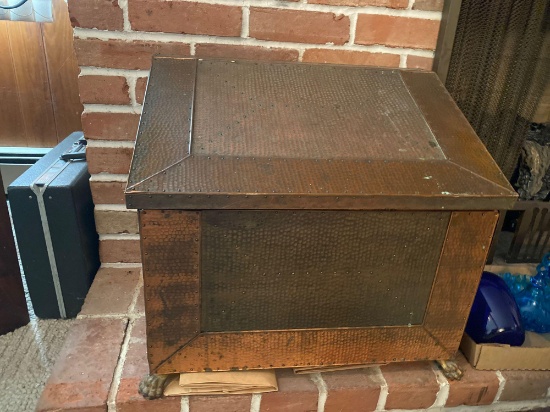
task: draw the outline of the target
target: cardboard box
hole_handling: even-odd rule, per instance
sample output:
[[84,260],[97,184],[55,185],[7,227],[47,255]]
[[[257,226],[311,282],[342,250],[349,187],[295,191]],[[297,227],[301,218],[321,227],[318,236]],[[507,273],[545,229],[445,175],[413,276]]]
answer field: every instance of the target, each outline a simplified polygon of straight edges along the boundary
[[513,347],[508,345],[498,344],[478,344],[471,339],[467,334],[464,334],[460,347],[465,356],[474,368],[484,370],[550,370],[550,334],[543,335],[532,332],[526,332],[526,338],[524,344],[519,347]]

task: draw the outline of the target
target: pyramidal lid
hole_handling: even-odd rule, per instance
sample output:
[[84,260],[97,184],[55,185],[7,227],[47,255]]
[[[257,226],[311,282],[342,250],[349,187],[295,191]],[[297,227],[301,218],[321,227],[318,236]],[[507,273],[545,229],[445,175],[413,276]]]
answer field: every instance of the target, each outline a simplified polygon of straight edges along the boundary
[[222,209],[399,209],[420,210],[451,209],[484,210],[509,208],[517,196],[436,75],[430,72],[355,66],[156,57],[153,62],[140,122],[126,193],[127,206],[131,208]]

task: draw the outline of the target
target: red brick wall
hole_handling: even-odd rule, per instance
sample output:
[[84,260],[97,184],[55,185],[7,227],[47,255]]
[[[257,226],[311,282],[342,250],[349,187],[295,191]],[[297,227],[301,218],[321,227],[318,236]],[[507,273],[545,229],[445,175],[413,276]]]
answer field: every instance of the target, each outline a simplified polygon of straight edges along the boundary
[[430,69],[432,64],[443,0],[118,0],[69,0],[69,10],[74,30],[74,46],[81,71],[79,80],[81,101],[84,105],[83,126],[86,137],[90,140],[88,155],[92,190],[96,208],[97,227],[100,234],[102,262],[139,262],[139,246],[135,212],[124,212],[123,193],[152,55],[158,53],[181,56],[220,57],[288,61],[299,61]]

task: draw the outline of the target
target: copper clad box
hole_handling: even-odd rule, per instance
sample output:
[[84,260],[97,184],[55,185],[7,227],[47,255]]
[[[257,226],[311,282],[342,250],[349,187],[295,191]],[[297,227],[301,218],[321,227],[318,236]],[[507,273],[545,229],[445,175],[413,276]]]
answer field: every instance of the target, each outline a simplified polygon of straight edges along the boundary
[[166,58],[158,57],[153,61],[126,193],[127,207],[139,209],[146,306],[148,353],[151,373],[368,363],[451,358],[457,350],[492,237],[499,210],[510,207],[516,195],[434,73],[418,71],[346,66]]

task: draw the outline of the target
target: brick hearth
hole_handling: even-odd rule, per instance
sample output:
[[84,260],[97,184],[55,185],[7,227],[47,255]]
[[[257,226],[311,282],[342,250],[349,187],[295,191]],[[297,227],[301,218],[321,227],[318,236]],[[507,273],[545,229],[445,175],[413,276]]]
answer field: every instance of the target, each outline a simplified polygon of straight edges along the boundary
[[70,333],[37,407],[37,411],[106,411],[129,412],[148,411],[175,412],[184,411],[197,412],[286,411],[290,412],[321,411],[427,410],[445,410],[454,406],[461,410],[512,411],[525,410],[550,410],[550,371],[477,371],[471,368],[463,356],[459,355],[459,362],[466,372],[461,382],[449,382],[432,362],[398,363],[368,369],[307,375],[294,375],[291,370],[277,370],[280,391],[261,395],[246,395],[174,397],[151,401],[144,400],[137,392],[138,382],[147,372],[143,292],[139,266],[119,265],[100,269],[77,322]]

